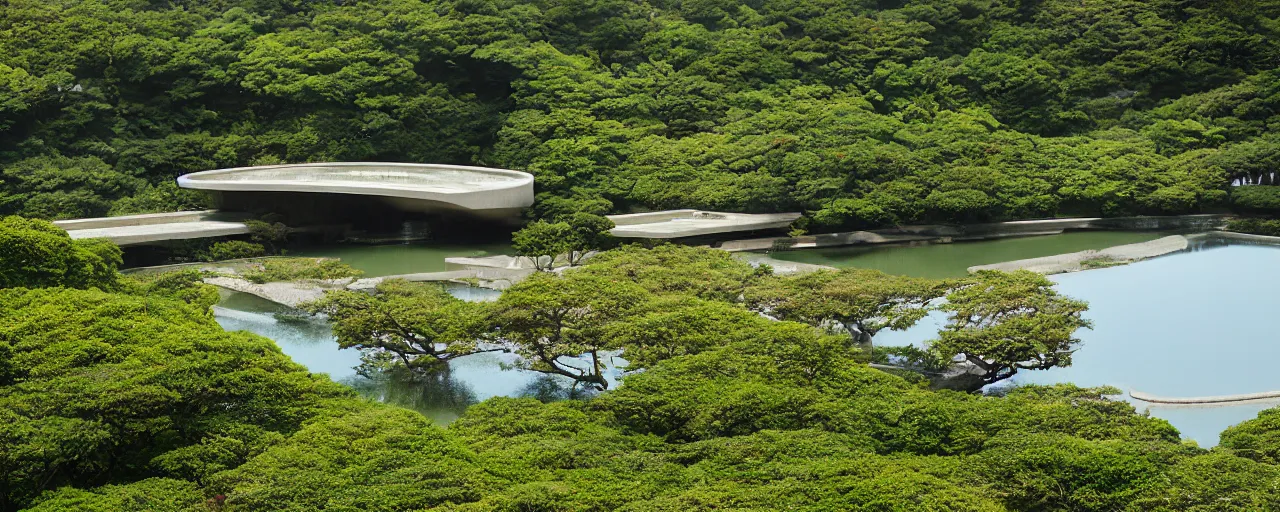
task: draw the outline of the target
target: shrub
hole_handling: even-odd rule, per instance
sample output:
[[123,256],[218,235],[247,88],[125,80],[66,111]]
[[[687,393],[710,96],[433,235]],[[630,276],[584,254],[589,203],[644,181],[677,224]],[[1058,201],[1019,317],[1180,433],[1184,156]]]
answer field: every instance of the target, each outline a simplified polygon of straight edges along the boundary
[[245,258],[264,256],[267,253],[265,247],[261,244],[243,241],[225,241],[214,243],[210,246],[205,255],[205,259],[209,261],[216,261]]
[[1243,219],[1233,219],[1228,222],[1226,228],[1227,230],[1236,232],[1270,236],[1280,236],[1280,220],[1272,219],[1259,219],[1245,218]]
[[1231,196],[1233,209],[1240,212],[1257,213],[1273,213],[1280,212],[1280,186],[1243,186],[1234,187]]
[[76,288],[98,288],[107,289],[115,287],[118,275],[116,270],[121,263],[121,249],[105,239],[73,240],[66,232],[49,222],[19,217],[0,218],[0,288],[21,287],[29,288],[62,286]]
[[334,259],[292,258],[271,258],[263,261],[260,269],[246,271],[242,275],[245,279],[255,283],[260,283],[309,279],[337,279],[360,276],[363,272]]

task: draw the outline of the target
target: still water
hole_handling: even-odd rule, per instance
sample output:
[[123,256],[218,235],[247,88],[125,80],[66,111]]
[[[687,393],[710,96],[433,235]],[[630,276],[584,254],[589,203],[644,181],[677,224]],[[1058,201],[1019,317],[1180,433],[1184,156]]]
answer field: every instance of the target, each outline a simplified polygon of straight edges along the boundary
[[[484,353],[461,357],[450,362],[448,374],[429,378],[391,374],[359,375],[355,369],[361,364],[360,352],[354,349],[340,349],[328,324],[322,320],[276,315],[287,312],[288,308],[252,295],[236,292],[226,292],[223,299],[214,310],[216,319],[223,328],[230,331],[244,330],[272,339],[284,353],[313,372],[328,374],[331,379],[350,386],[366,397],[416,410],[441,424],[452,422],[469,406],[494,396],[532,396],[546,401],[573,395],[568,379],[527,371],[502,368],[516,362],[516,355],[503,353]],[[609,379],[616,385],[620,372],[614,367]]]
[[893,274],[903,274],[934,278],[963,277],[971,266],[1046,256],[1148,241],[1167,235],[1161,232],[1074,231],[1056,235],[1021,237],[969,242],[884,246],[856,246],[818,249],[770,252],[769,256],[776,259],[837,267],[854,267],[874,269]]
[[[1071,367],[1019,373],[1013,383],[1072,383],[1082,386],[1112,385],[1126,392],[1137,391],[1168,397],[1192,397],[1280,390],[1280,373],[1274,370],[1274,362],[1280,359],[1280,341],[1271,322],[1280,293],[1280,248],[1217,241],[1194,245],[1187,251],[1124,266],[1051,276],[1062,293],[1089,302],[1087,315],[1095,328],[1077,333],[1083,343]],[[1205,447],[1217,445],[1219,433],[1226,427],[1254,417],[1259,411],[1280,405],[1280,400],[1216,406],[1165,406],[1132,401],[1139,411],[1148,409],[1153,416],[1168,420],[1186,437]],[[933,315],[906,332],[881,332],[875,342],[885,346],[919,343],[932,337],[945,319],[940,315]]]
[[[527,371],[502,368],[517,362],[517,356],[505,353],[482,353],[451,360],[448,374],[429,378],[390,374],[359,375],[355,369],[361,364],[360,352],[353,349],[340,349],[328,324],[320,319],[277,314],[290,312],[288,308],[250,294],[224,291],[223,298],[215,309],[215,317],[224,329],[249,331],[274,340],[284,353],[313,372],[327,374],[334,380],[352,387],[364,396],[416,410],[441,424],[453,421],[469,406],[494,396],[532,396],[546,401],[577,395],[566,378]],[[341,245],[314,247],[290,252],[291,255],[335,257],[364,272],[367,277],[452,270],[443,259],[458,256],[476,257],[510,253],[509,244],[415,244],[388,245]],[[445,285],[452,295],[467,301],[495,300],[501,292],[462,285]],[[613,358],[617,364],[609,366],[611,385],[616,385],[621,373],[617,366],[624,364],[622,358]]]
[[509,243],[455,244],[444,243],[414,243],[408,244],[374,245],[336,245],[312,247],[289,251],[290,256],[324,257],[339,258],[345,263],[364,272],[364,277],[374,277],[414,273],[436,272],[454,270],[444,259],[450,257],[480,257],[513,253]]
[[[1083,343],[1070,368],[1018,374],[1013,383],[1073,383],[1083,386],[1107,385],[1170,397],[1199,396],[1280,390],[1280,372],[1273,372],[1274,361],[1280,360],[1280,344],[1269,323],[1280,288],[1280,247],[1211,242],[1194,245],[1191,250],[1125,266],[1052,276],[1063,293],[1089,302],[1094,329],[1079,333]],[[452,421],[469,405],[493,396],[535,396],[546,399],[565,396],[567,383],[532,372],[501,369],[515,360],[511,354],[480,354],[454,360],[448,377],[425,381],[382,375],[362,377],[353,370],[360,362],[358,351],[339,349],[325,322],[280,321],[274,315],[281,307],[249,295],[229,294],[216,311],[219,322],[229,330],[249,330],[274,340],[297,362],[351,386],[366,396],[418,410],[439,422]],[[774,257],[813,255],[808,261],[836,266],[866,266],[891,272],[934,277],[963,276],[967,266],[1132,243],[1157,238],[1157,233],[1077,232],[1051,236],[939,245],[774,253]],[[414,246],[355,246],[314,250],[308,254],[339,257],[372,275],[445,270],[444,257],[502,251],[502,246],[428,247]],[[1212,407],[1162,406],[1133,402],[1137,408],[1169,421],[1187,437],[1206,447],[1216,445],[1220,431],[1280,402],[1262,402]],[[919,343],[931,338],[945,319],[935,314],[906,332],[880,332],[875,341],[883,346]],[[469,300],[491,300],[497,292],[457,286],[450,291]]]

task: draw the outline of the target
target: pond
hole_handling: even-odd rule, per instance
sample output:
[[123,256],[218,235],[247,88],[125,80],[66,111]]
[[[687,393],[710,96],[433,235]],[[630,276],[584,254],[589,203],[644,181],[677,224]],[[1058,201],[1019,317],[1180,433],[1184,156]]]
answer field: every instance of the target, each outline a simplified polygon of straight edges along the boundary
[[[416,410],[441,424],[452,422],[469,406],[494,396],[530,396],[544,400],[563,398],[580,392],[571,389],[569,379],[529,371],[501,369],[517,361],[515,354],[485,353],[462,357],[450,362],[449,374],[428,379],[406,375],[379,374],[364,376],[355,371],[361,362],[359,350],[339,348],[328,324],[322,320],[276,315],[288,312],[289,308],[250,294],[224,291],[222,299],[215,308],[215,318],[224,329],[249,331],[271,339],[296,362],[317,373],[326,373],[334,380],[352,387],[364,396]],[[337,245],[313,247],[290,252],[290,255],[336,257],[365,273],[368,277],[451,270],[444,258],[458,256],[475,257],[510,253],[509,244],[447,244],[414,243],[387,245]],[[445,287],[455,296],[468,301],[494,300],[501,292],[462,285],[449,284]],[[621,371],[611,365],[610,379],[615,386]]]
[[373,277],[415,273],[438,272],[455,269],[444,261],[449,257],[478,257],[511,254],[510,244],[497,242],[481,243],[438,243],[425,242],[379,245],[341,244],[309,247],[290,251],[289,256],[325,257],[339,258],[345,263],[364,272],[364,277]]
[[[1071,382],[1084,386],[1112,385],[1124,390],[1176,397],[1280,390],[1280,376],[1270,365],[1280,358],[1280,345],[1270,333],[1269,315],[1280,286],[1280,248],[1237,243],[1207,242],[1194,245],[1187,251],[1125,266],[1052,276],[1063,293],[1089,302],[1095,329],[1079,333],[1084,343],[1070,368],[1018,374],[1013,383]],[[366,396],[418,410],[439,422],[453,421],[468,405],[493,396],[535,396],[546,399],[566,395],[566,383],[532,372],[500,369],[515,360],[511,354],[478,354],[453,361],[449,377],[427,381],[384,375],[361,377],[352,369],[360,363],[358,351],[339,349],[325,322],[280,321],[273,315],[282,308],[252,296],[230,293],[217,309],[218,321],[228,330],[248,330],[275,340],[295,361],[353,387]],[[1142,241],[1160,237],[1161,233],[1080,232],[1040,237],[937,245],[848,250],[849,261],[837,259],[838,250],[823,250],[820,263],[839,266],[866,265],[893,272],[936,277],[962,275],[968,266]],[[501,246],[408,246],[351,246],[310,250],[309,255],[337,256],[373,275],[445,270],[444,257],[503,251]],[[1185,436],[1204,446],[1216,445],[1219,431],[1280,403],[1262,402],[1210,407],[1162,406],[1134,402],[1137,407],[1172,422]],[[906,332],[883,332],[875,338],[879,345],[899,345],[927,341],[944,320],[936,314]],[[497,292],[459,286],[450,292],[470,300],[491,300]]]
[[893,274],[903,274],[934,278],[963,277],[971,266],[1061,254],[1154,240],[1169,233],[1153,231],[1135,232],[1111,231],[1072,231],[1056,235],[1005,238],[995,240],[933,244],[922,243],[910,245],[878,246],[869,245],[773,252],[768,255],[774,259],[838,267],[854,267],[874,269]]
[[[361,363],[360,351],[340,349],[327,322],[320,319],[299,319],[293,316],[277,317],[277,313],[287,312],[288,308],[252,295],[236,292],[225,292],[223,300],[214,309],[216,321],[228,331],[244,330],[272,339],[290,358],[314,372],[327,374],[334,380],[352,387],[364,396],[419,411],[437,423],[446,424],[457,418],[468,406],[494,396],[532,396],[546,401],[575,394],[568,379],[529,371],[501,369],[517,361],[512,353],[484,353],[461,357],[450,362],[450,372],[430,379],[408,375],[389,374],[361,375],[355,370]],[[610,379],[615,386],[620,373],[615,366]]]
[[[1090,302],[1086,317],[1094,322],[1094,329],[1079,332],[1084,345],[1074,354],[1072,367],[1019,373],[1012,383],[1072,383],[1082,386],[1114,385],[1125,392],[1138,391],[1165,397],[1192,397],[1280,390],[1280,372],[1275,372],[1273,364],[1280,359],[1280,345],[1270,321],[1280,294],[1280,248],[1231,242],[1211,241],[1193,245],[1190,250],[1124,266],[1051,276],[1061,293]],[[1279,405],[1277,400],[1208,406],[1166,406],[1133,401],[1136,407],[1171,422],[1186,437],[1205,447],[1217,445],[1219,433],[1226,427],[1254,417],[1261,410]],[[935,314],[906,332],[882,332],[874,341],[885,346],[922,342],[932,337],[945,319]]]

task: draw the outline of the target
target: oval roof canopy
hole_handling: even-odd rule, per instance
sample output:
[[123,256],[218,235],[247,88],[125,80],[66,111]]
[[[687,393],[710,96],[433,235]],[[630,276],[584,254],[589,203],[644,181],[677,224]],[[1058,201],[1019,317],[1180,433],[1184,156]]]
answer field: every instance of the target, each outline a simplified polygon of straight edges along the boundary
[[379,196],[446,203],[473,210],[525,208],[533,204],[533,176],[525,172],[480,167],[428,164],[365,162],[346,163],[313,163],[234,168],[199,172],[180,176],[177,181],[182,188],[227,192],[298,192]]

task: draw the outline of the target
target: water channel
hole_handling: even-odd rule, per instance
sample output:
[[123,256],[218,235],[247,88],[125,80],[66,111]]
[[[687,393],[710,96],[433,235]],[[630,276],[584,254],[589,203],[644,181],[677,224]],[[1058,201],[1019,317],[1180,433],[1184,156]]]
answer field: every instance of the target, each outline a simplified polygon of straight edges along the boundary
[[[1232,242],[1211,241],[1194,244],[1189,250],[1125,266],[1052,276],[1063,293],[1089,302],[1094,329],[1079,334],[1084,343],[1070,368],[1018,374],[1013,383],[1045,383],[1070,382],[1083,386],[1109,385],[1164,396],[1199,396],[1280,390],[1280,376],[1270,365],[1280,358],[1280,348],[1268,322],[1280,284],[1280,248]],[[483,354],[457,359],[448,378],[424,382],[383,376],[361,377],[352,369],[360,363],[357,351],[340,350],[323,322],[285,322],[272,315],[279,307],[255,297],[230,293],[217,310],[218,321],[228,330],[247,330],[272,338],[297,362],[355,388],[366,396],[416,409],[442,423],[453,420],[471,403],[493,396],[563,396],[565,384],[535,373],[500,369],[515,358],[506,354]],[[933,277],[960,277],[972,265],[1106,247],[1158,238],[1163,232],[1080,232],[1037,237],[932,245],[774,252],[774,258],[842,266],[864,266],[896,273]],[[423,245],[351,246],[311,249],[304,254],[340,257],[371,275],[445,270],[444,256],[479,256],[504,250],[502,246],[430,247]],[[1187,437],[1206,447],[1216,445],[1219,431],[1280,403],[1266,401],[1220,406],[1157,406],[1135,401],[1137,408],[1169,421]],[[908,331],[879,333],[875,342],[882,345],[918,344],[932,337],[944,319],[935,314]],[[452,291],[477,301],[492,298],[492,293],[460,287]]]

